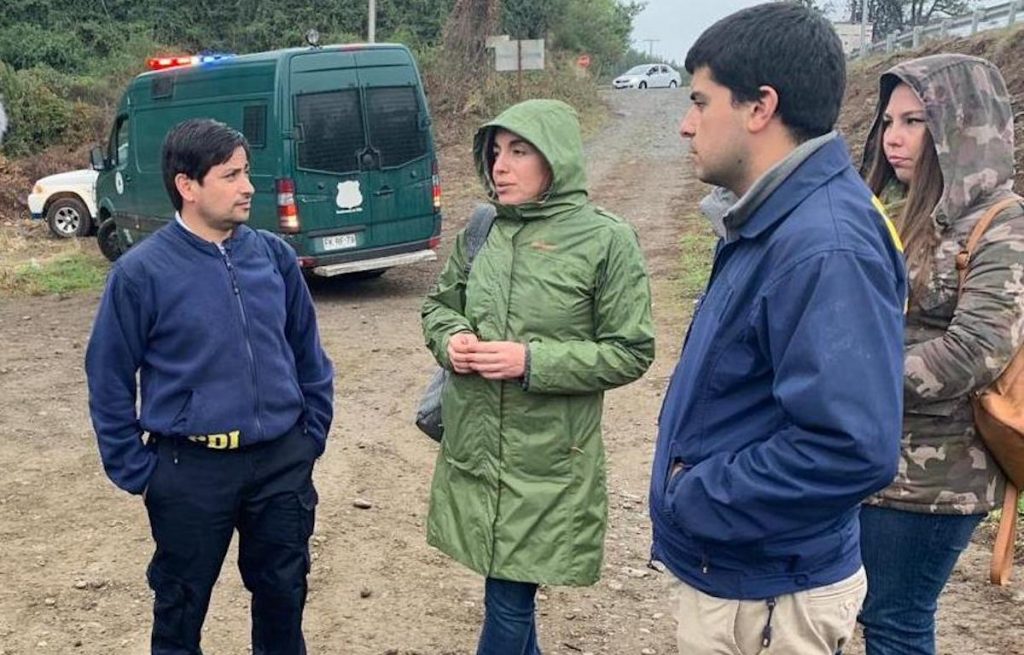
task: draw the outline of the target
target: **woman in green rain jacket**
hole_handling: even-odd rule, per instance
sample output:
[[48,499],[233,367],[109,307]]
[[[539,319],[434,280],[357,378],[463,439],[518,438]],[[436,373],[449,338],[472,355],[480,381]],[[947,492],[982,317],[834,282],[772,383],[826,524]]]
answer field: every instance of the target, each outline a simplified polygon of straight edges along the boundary
[[442,395],[442,418],[445,431],[433,478],[428,525],[428,542],[486,577],[484,623],[478,651],[479,655],[538,654],[533,601],[538,584],[591,585],[599,579],[607,519],[605,464],[601,430],[603,392],[640,378],[654,357],[649,284],[637,238],[631,225],[588,202],[581,138],[574,109],[559,101],[531,100],[513,106],[477,131],[473,147],[477,170],[498,215],[468,274],[465,234],[461,233],[436,285],[423,304],[422,319],[427,346],[441,365],[454,372]]

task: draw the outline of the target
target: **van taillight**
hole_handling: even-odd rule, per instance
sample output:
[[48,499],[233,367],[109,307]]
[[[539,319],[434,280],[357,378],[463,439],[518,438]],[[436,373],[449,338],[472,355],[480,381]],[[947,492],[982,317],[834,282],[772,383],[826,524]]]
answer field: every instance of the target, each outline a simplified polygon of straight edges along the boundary
[[432,191],[433,207],[435,211],[440,211],[441,207],[441,187],[437,161],[435,160],[432,165]]
[[298,213],[297,205],[295,201],[295,186],[293,180],[286,178],[276,180],[277,201],[279,224],[278,228],[281,233],[287,233],[291,234],[298,233],[301,228],[300,219]]

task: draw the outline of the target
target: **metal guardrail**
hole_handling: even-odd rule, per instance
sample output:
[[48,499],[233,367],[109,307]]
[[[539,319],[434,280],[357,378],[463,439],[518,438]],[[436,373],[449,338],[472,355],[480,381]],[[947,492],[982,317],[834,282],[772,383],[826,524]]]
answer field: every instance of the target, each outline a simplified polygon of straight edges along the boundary
[[[877,53],[889,53],[904,49],[917,47],[926,40],[946,38],[957,36],[970,36],[982,31],[1002,28],[1020,22],[1024,22],[1024,0],[1012,0],[998,5],[982,8],[963,16],[946,18],[924,25],[916,26],[910,31],[889,35],[883,40],[867,45],[864,50],[866,55]],[[862,57],[859,48],[850,53],[849,58],[853,59]]]

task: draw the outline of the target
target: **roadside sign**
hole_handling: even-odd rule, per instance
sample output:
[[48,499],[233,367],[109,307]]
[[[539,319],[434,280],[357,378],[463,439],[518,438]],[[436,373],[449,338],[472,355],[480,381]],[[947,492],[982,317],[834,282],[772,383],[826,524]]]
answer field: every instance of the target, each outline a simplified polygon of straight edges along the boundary
[[541,70],[545,69],[545,51],[543,38],[533,40],[511,40],[507,42],[495,42],[495,71]]

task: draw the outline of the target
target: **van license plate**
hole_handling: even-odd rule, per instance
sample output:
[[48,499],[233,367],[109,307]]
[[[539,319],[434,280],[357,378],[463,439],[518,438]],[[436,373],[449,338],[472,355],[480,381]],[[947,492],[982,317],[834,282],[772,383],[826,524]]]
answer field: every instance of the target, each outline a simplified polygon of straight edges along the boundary
[[357,247],[357,237],[355,233],[349,233],[347,234],[335,235],[322,238],[322,247],[324,251],[345,249]]

